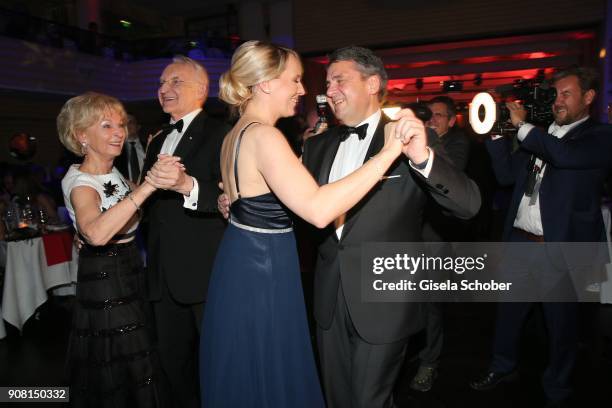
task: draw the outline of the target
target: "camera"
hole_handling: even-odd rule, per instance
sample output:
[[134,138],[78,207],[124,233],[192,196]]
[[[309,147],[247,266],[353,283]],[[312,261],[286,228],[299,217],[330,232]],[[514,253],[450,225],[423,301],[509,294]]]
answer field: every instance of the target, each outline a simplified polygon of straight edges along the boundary
[[[540,80],[536,78],[527,80],[522,79],[516,80],[513,84],[500,86],[495,91],[501,95],[503,101],[510,100],[521,102],[527,112],[526,121],[535,125],[546,126],[550,124],[554,119],[552,110],[552,106],[556,98],[556,90],[547,80]],[[497,126],[499,131],[508,131],[507,126],[511,126],[508,122],[510,118],[510,114],[504,102],[498,105],[498,115]]]
[[542,75],[532,79],[522,79],[516,80],[511,84],[499,86],[495,90],[502,102],[496,103],[492,95],[487,92],[481,92],[474,97],[469,107],[469,119],[473,130],[478,134],[485,134],[490,133],[500,135],[515,134],[516,130],[510,122],[510,113],[506,105],[506,101],[516,101],[521,103],[526,111],[525,121],[538,126],[548,126],[554,119],[552,107],[557,95],[556,90],[549,81],[545,80]]
[[311,133],[316,134],[318,133],[320,128],[323,124],[327,124],[328,120],[327,119],[327,99],[326,95],[322,94],[320,95],[316,95],[317,111],[318,119]]

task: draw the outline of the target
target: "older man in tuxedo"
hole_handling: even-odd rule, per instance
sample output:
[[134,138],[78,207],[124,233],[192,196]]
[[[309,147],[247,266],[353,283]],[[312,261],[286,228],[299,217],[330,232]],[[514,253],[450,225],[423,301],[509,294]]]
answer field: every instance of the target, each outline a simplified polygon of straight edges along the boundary
[[[314,309],[323,382],[328,408],[385,408],[395,406],[392,394],[405,355],[407,340],[423,328],[422,305],[417,303],[365,303],[361,296],[361,244],[369,242],[421,242],[422,215],[429,196],[457,217],[468,218],[476,214],[480,205],[480,196],[476,185],[440,154],[428,147],[425,129],[421,122],[417,134],[404,149],[405,154],[391,168],[378,186],[351,210],[319,233],[319,242],[314,289]],[[342,125],[307,140],[304,147],[303,162],[321,185],[332,182],[348,174],[381,149],[384,141],[384,125],[391,120],[382,113],[380,106],[386,90],[387,75],[381,60],[368,49],[351,46],[332,52],[327,70],[327,97],[332,110]]]
[[200,328],[211,269],[225,224],[216,211],[217,184],[221,178],[219,160],[222,141],[230,126],[207,116],[202,107],[208,95],[208,75],[203,66],[188,57],[176,57],[164,70],[160,78],[158,97],[162,110],[170,115],[170,122],[149,144],[143,170],[147,180],[160,189],[149,199],[146,209],[149,224],[148,241],[148,270],[150,298],[153,303],[162,367],[170,386],[173,405],[177,407],[199,407],[199,385],[197,363]]

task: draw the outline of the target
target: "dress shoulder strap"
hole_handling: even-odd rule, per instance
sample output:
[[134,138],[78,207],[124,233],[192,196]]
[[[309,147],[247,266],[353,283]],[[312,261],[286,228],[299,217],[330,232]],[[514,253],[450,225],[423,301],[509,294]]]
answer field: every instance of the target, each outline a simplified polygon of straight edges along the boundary
[[236,145],[234,159],[234,175],[235,185],[238,197],[238,198],[242,198],[241,197],[239,186],[238,171],[238,159],[240,146],[242,138],[245,132],[250,126],[254,124],[258,124],[260,122],[251,122],[244,127],[240,132]]

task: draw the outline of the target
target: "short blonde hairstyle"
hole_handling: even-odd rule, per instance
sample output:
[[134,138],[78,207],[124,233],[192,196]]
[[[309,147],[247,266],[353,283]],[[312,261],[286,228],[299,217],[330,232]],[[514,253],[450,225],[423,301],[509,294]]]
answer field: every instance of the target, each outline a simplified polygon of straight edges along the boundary
[[284,70],[290,56],[295,56],[299,61],[299,55],[291,49],[260,41],[247,41],[237,48],[232,57],[230,70],[221,75],[219,82],[219,98],[242,114],[248,102],[253,97],[253,86],[262,82],[278,78]]
[[105,113],[109,111],[114,111],[120,115],[124,123],[124,127],[127,135],[127,115],[121,102],[116,98],[107,95],[94,92],[89,92],[69,99],[62,108],[57,118],[57,129],[61,143],[70,151],[78,156],[84,155],[77,135],[101,120]]

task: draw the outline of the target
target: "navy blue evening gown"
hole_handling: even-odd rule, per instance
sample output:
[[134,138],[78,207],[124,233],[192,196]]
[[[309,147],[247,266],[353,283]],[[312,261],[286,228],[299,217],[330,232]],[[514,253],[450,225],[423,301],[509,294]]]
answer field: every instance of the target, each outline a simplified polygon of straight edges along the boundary
[[[310,408],[325,407],[314,361],[306,315],[296,246],[291,220],[278,200],[271,192],[260,196],[237,199],[230,208],[230,221],[217,254],[210,283],[202,330],[200,349],[200,376],[203,407],[278,408]],[[239,136],[235,160],[236,164],[241,139],[246,127]],[[238,183],[235,163],[234,169],[237,189]]]

